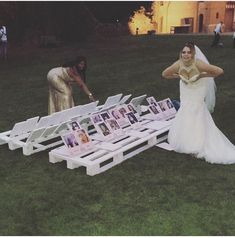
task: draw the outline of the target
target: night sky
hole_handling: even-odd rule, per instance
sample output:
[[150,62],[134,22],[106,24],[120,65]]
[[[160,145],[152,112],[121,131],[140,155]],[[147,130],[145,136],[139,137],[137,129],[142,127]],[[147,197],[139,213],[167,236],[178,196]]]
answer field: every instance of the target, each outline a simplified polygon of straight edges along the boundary
[[127,22],[129,18],[132,14],[134,10],[138,10],[140,6],[144,6],[147,10],[151,7],[152,3],[152,1],[98,1],[94,2],[92,1],[88,1],[84,3],[97,19],[99,21],[103,23],[112,23],[117,21],[117,19],[121,22]]

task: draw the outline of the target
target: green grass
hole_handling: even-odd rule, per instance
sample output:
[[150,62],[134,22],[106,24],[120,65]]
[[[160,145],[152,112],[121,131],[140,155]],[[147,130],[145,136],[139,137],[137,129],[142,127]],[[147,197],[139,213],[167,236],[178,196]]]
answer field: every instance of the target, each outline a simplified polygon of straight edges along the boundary
[[[167,151],[154,147],[99,175],[92,177],[86,175],[84,168],[68,170],[64,162],[52,165],[48,161],[48,151],[29,156],[22,156],[22,150],[10,151],[6,145],[1,145],[0,153],[0,235],[156,235],[235,235],[235,229],[235,165],[214,165],[195,159],[190,156]],[[226,48],[210,48],[212,36],[187,35],[181,36],[173,35],[171,36],[156,36],[122,37],[63,46],[58,49],[26,49],[10,46],[8,63],[1,62],[0,79],[0,96],[1,100],[0,115],[0,131],[10,130],[15,123],[37,115],[42,116],[47,114],[48,91],[46,77],[48,70],[81,54],[88,56],[88,67],[87,78],[89,86],[101,103],[109,96],[119,93],[127,94],[132,93],[135,97],[145,93],[159,100],[168,97],[175,99],[179,98],[178,81],[161,80],[161,73],[164,68],[178,58],[179,50],[185,41],[194,41],[208,57],[210,62],[224,68],[225,74],[216,80],[218,89],[216,109],[213,115],[216,125],[235,144],[235,114],[233,109],[235,104],[235,66],[235,51],[232,47],[232,36],[221,36]],[[83,104],[88,102],[87,97],[74,87],[75,104]]]

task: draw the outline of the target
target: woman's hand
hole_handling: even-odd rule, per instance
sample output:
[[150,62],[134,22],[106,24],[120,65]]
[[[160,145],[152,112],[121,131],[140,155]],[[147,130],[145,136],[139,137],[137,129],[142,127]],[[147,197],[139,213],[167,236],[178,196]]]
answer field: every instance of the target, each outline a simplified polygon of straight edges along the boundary
[[89,99],[91,102],[95,102],[96,101],[94,97],[90,92],[88,96],[89,98]]
[[188,83],[193,83],[200,79],[201,78],[201,74],[197,74],[193,76],[188,80],[190,82]]
[[190,83],[189,82],[189,80],[184,77],[185,76],[179,75],[180,79],[186,84]]

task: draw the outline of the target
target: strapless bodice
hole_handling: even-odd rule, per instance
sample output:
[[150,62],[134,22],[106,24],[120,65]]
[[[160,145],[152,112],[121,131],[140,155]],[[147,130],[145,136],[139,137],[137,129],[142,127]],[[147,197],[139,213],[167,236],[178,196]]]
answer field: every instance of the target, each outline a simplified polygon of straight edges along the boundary
[[192,63],[192,64],[188,66],[184,65],[182,61],[180,61],[180,67],[178,73],[178,74],[183,76],[184,78],[188,80],[192,78],[194,76],[200,74],[200,72],[196,66],[195,62]]

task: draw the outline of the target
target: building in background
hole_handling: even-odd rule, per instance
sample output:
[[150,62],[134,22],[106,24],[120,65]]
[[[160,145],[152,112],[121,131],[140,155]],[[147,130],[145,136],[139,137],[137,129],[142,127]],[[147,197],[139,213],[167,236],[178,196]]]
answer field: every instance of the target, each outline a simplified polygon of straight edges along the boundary
[[[140,16],[135,13],[131,19],[132,28],[145,29],[143,34],[149,33],[147,32],[154,30],[158,33],[189,33],[208,32],[212,32],[216,24],[220,21],[224,21],[224,31],[230,32],[235,30],[235,16],[234,12],[235,2],[231,1],[157,1],[152,3],[152,10],[151,14],[145,12],[143,16],[150,18],[149,25],[146,25],[147,20],[141,26],[141,22],[135,20],[135,14],[140,20]],[[130,28],[130,22],[129,27],[132,34],[135,32]]]

